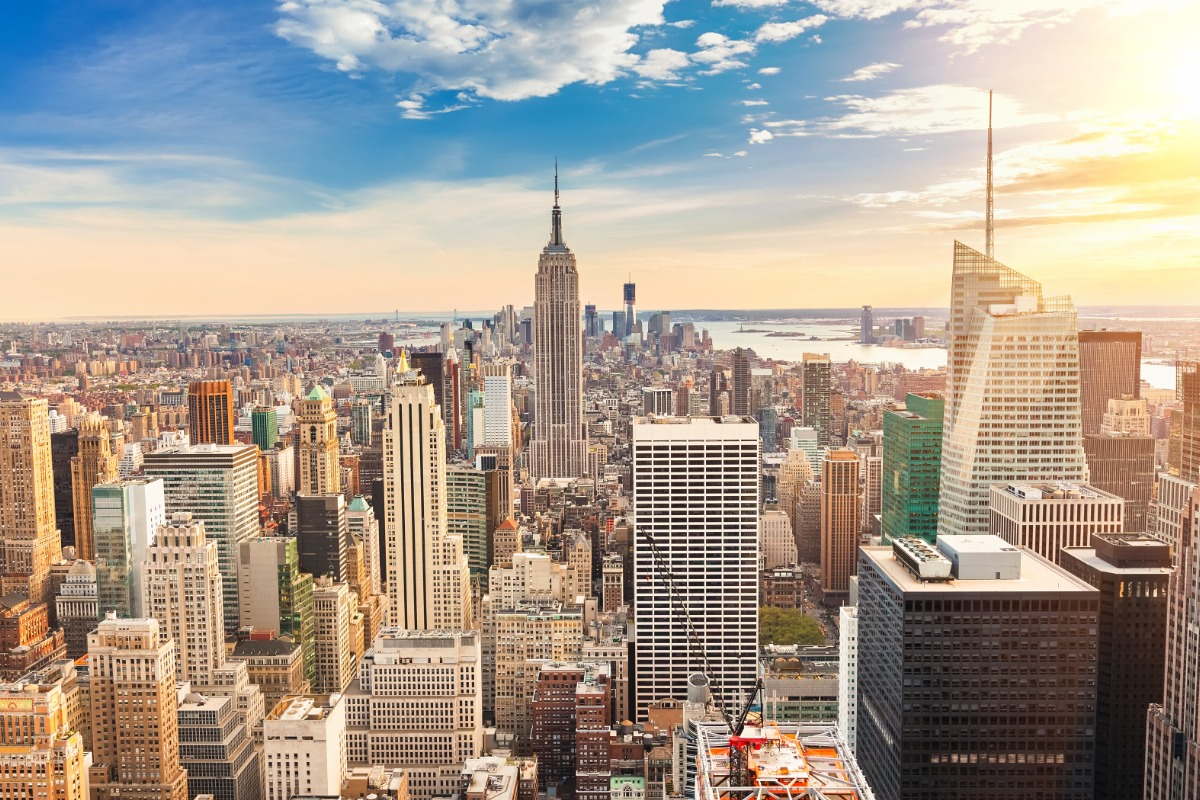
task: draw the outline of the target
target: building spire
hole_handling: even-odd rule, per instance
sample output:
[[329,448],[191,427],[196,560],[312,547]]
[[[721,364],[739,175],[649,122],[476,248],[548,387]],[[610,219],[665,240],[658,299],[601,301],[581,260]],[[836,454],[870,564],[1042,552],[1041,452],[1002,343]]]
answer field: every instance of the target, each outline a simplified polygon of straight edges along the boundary
[[556,158],[555,160],[554,189],[554,205],[552,211],[552,232],[551,239],[549,243],[552,246],[564,246],[562,227],[561,210],[559,202],[558,167]]
[[994,258],[994,227],[993,204],[993,140],[992,117],[992,90],[989,90],[989,117],[987,143],[986,170],[986,199],[985,222],[985,252],[988,258]]

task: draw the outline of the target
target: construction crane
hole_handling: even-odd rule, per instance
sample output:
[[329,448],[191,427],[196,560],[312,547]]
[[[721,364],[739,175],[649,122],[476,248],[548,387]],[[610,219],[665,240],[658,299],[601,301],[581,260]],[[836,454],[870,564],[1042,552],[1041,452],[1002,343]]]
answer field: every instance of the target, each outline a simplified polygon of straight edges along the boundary
[[641,527],[637,530],[649,547],[655,570],[666,585],[672,606],[678,616],[685,620],[691,652],[703,666],[704,672],[710,681],[715,703],[731,733],[731,752],[734,747],[735,740],[739,740],[745,728],[748,716],[756,698],[760,697],[763,687],[763,680],[759,676],[745,705],[738,711],[736,720],[730,710],[718,674],[713,668],[708,658],[706,646],[695,625],[669,567],[652,534]]

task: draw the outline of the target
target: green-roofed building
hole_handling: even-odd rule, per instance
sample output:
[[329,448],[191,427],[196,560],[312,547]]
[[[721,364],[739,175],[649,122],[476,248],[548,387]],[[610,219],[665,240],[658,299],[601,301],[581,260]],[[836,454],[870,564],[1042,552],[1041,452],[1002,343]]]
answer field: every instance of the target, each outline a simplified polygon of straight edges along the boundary
[[905,411],[887,411],[884,416],[882,510],[882,531],[884,542],[903,536],[916,535],[932,543],[937,537],[944,406],[944,398],[939,394],[907,394]]

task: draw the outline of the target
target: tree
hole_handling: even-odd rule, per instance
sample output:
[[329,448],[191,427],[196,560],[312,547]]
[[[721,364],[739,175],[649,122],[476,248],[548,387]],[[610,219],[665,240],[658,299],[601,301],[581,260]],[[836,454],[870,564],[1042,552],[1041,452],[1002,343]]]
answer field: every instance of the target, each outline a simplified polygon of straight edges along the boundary
[[826,638],[819,623],[810,616],[797,609],[783,609],[771,607],[761,607],[759,611],[759,645],[767,644],[788,645],[797,644],[805,646],[826,644]]

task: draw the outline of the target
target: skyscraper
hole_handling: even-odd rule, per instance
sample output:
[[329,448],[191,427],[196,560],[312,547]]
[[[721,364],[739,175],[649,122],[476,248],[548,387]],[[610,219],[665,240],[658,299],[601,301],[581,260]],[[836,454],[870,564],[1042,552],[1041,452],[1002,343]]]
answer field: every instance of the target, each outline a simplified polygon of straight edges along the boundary
[[146,556],[147,548],[161,525],[166,521],[164,482],[158,479],[132,479],[98,485],[92,488],[92,502],[96,573],[100,619],[110,611],[115,611],[119,617],[138,617],[148,615],[144,610],[139,569]]
[[1195,360],[1180,361],[1176,365],[1176,395],[1183,407],[1172,414],[1168,458],[1168,466],[1170,473],[1190,482],[1200,481],[1200,361]]
[[623,285],[623,302],[625,310],[625,314],[624,319],[625,327],[624,331],[618,334],[620,338],[625,338],[633,335],[638,326],[635,307],[636,303],[636,285],[632,282],[628,282]]
[[391,388],[387,426],[383,434],[386,536],[385,579],[391,604],[389,623],[407,630],[457,630],[470,628],[471,604],[468,566],[459,537],[447,535],[445,434],[440,412],[434,401],[433,388],[408,363],[402,351],[395,384]]
[[342,582],[350,580],[349,555],[350,542],[344,497],[340,494],[322,494],[310,495],[298,494],[296,500],[296,538],[299,550],[300,568],[316,578],[327,576]]
[[833,415],[831,405],[831,362],[827,355],[804,353],[802,359],[802,395],[803,405],[802,414],[803,426],[815,429],[819,447],[830,447],[833,428]]
[[1099,433],[1084,434],[1083,443],[1092,486],[1120,496],[1125,500],[1125,532],[1142,532],[1147,530],[1149,508],[1155,488],[1155,440],[1150,434],[1150,422],[1146,409],[1146,400],[1122,399],[1109,399]]
[[1200,694],[1196,692],[1197,666],[1200,662],[1200,639],[1194,634],[1200,623],[1200,491],[1193,487],[1184,512],[1183,533],[1176,549],[1176,568],[1169,581],[1163,701],[1150,706],[1148,717],[1145,787],[1145,800],[1196,800],[1200,795]]
[[539,257],[535,288],[533,336],[535,392],[534,438],[530,443],[530,472],[535,478],[550,477],[571,478],[589,476],[587,430],[583,414],[582,339],[576,258],[564,242],[556,175],[555,202],[552,211],[551,238]]
[[51,444],[56,524],[61,533],[61,543],[63,547],[75,545],[75,536],[71,464],[71,460],[79,453],[78,440],[80,432],[76,429],[50,433]]
[[311,682],[315,676],[315,653],[313,603],[313,575],[300,571],[297,540],[287,537],[258,537],[241,543],[239,560],[240,586],[240,625],[262,631],[273,631],[281,638],[286,638],[301,646],[306,680]]
[[1020,550],[991,535],[939,536],[936,547],[916,538],[894,540],[891,548],[867,547],[859,549],[857,673],[858,694],[856,751],[878,800],[932,800],[958,798],[1009,800],[1016,797],[1088,800],[1092,797],[1099,591],[1029,551]]
[[355,398],[351,408],[351,439],[354,444],[368,446],[372,445],[373,431],[372,426],[374,403],[370,398]]
[[89,637],[90,704],[93,759],[91,797],[95,800],[117,800],[124,797],[139,800],[186,800],[188,795],[187,771],[180,767],[177,710],[176,661],[173,640],[160,641],[159,623],[154,619],[118,619],[110,615]]
[[884,540],[915,534],[932,543],[936,537],[943,428],[944,400],[940,394],[907,394],[904,411],[889,410],[884,413],[883,430],[882,532]]
[[[730,707],[754,686],[758,623],[758,579],[757,558],[760,444],[757,424],[748,418],[659,417],[634,419],[632,435],[632,504],[637,529],[635,548],[637,642],[636,717],[644,720],[648,704],[665,697],[686,697],[688,675],[709,670],[689,639],[688,628],[679,617],[687,609],[712,669],[710,678]],[[683,598],[684,609],[676,608],[663,570],[669,571]],[[666,564],[657,564],[647,538],[652,537]]]
[[357,611],[357,602],[346,583],[333,581],[328,576],[315,580],[313,591],[315,673],[314,692],[321,694],[345,691],[357,672],[356,655],[351,645],[351,619]]
[[45,399],[26,398],[16,392],[0,392],[0,484],[0,591],[4,594],[26,594],[33,602],[54,603],[47,577],[50,566],[62,558],[59,530],[55,526],[55,508],[48,405]]
[[1087,485],[1062,482],[1048,483],[1030,483],[994,484],[990,489],[990,532],[1012,545],[1027,548],[1058,565],[1063,547],[1090,547],[1093,535],[1123,533],[1124,502],[1121,498]]
[[54,684],[40,684],[36,682],[10,686],[0,686],[0,729],[4,738],[4,750],[0,762],[0,798],[37,798],[41,800],[88,800],[87,756],[80,732],[73,724],[68,709],[69,701],[61,686]]
[[861,507],[859,487],[860,461],[856,453],[848,449],[832,449],[826,451],[822,465],[821,488],[821,529],[820,574],[822,599],[827,604],[835,604],[848,598],[850,578],[855,572],[855,561],[861,518]]
[[1078,334],[1082,431],[1084,435],[1099,433],[1109,400],[1125,398],[1140,399],[1142,333],[1137,331],[1080,330]]
[[188,389],[188,429],[191,445],[210,443],[221,445],[234,445],[234,404],[232,388],[229,380],[204,380],[190,382]]
[[93,535],[92,490],[95,485],[117,480],[119,476],[118,458],[111,452],[111,434],[107,419],[97,414],[89,414],[79,422],[78,454],[71,461],[72,484],[75,527],[75,544],[78,557],[91,560],[96,557]]
[[286,696],[263,722],[265,762],[264,779],[266,800],[289,800],[294,796],[317,797],[339,796],[347,773],[347,728],[346,699],[341,695]]
[[1076,312],[1069,297],[1043,299],[1039,283],[956,241],[948,329],[948,378],[945,411],[939,515],[939,534],[987,532],[989,491],[992,484],[1016,481],[1061,480],[1086,483],[1088,474],[1081,438]]
[[341,492],[340,471],[338,456],[337,417],[331,398],[320,385],[316,385],[297,405],[296,424],[299,431],[297,493],[304,495],[336,494]]
[[257,536],[259,529],[258,504],[258,449],[252,445],[203,444],[159,450],[145,455],[144,470],[147,477],[162,479],[165,485],[166,513],[189,512],[197,522],[204,522],[207,539],[216,542],[223,586],[226,633],[235,633],[238,627],[239,605],[238,549],[241,543]]
[[252,441],[260,450],[265,451],[274,449],[278,440],[278,415],[274,408],[264,407],[254,408],[251,415],[252,431]]
[[862,306],[860,321],[860,344],[870,344],[874,342],[874,333],[873,310],[872,306],[868,305]]
[[739,416],[746,416],[752,413],[750,398],[751,390],[751,373],[749,355],[743,348],[739,347],[734,349],[731,356],[732,370],[732,388],[730,413]]

